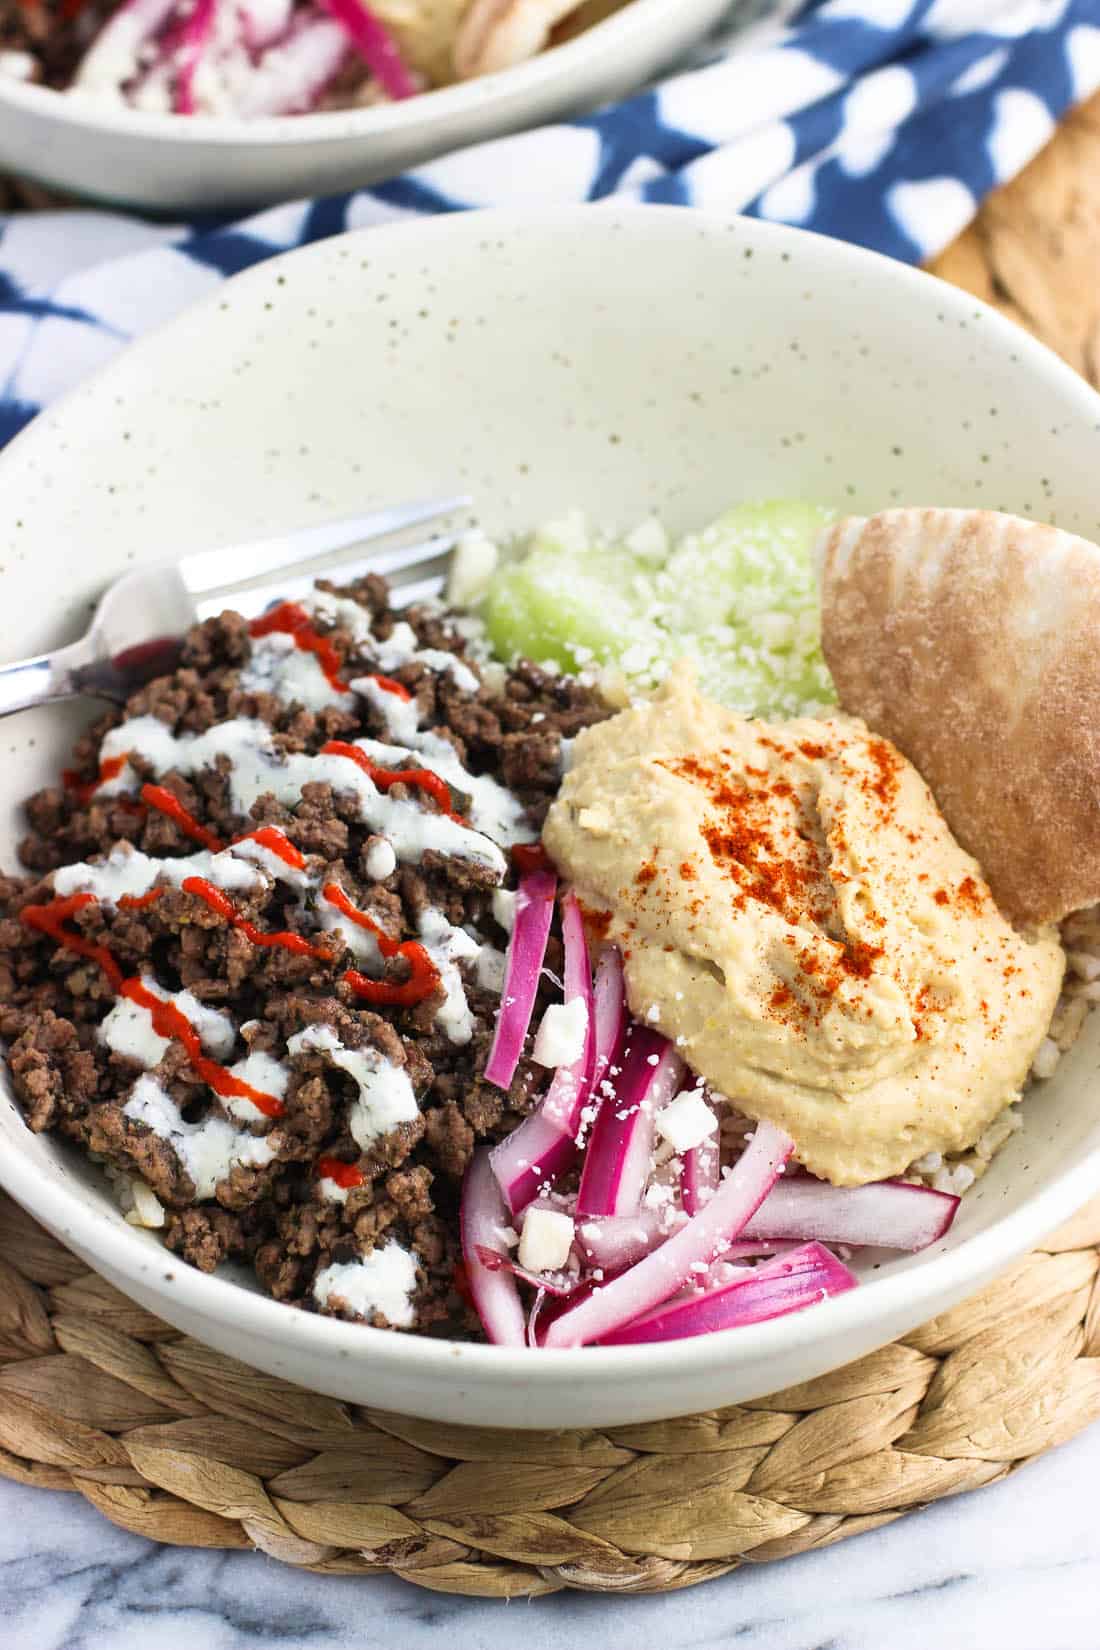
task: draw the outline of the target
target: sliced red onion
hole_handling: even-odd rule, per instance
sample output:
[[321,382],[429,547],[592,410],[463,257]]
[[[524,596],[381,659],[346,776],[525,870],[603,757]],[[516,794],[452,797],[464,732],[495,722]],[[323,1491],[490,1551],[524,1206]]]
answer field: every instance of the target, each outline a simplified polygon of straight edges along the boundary
[[78,64],[72,83],[72,89],[102,97],[123,99],[123,90],[140,72],[146,60],[146,49],[169,22],[178,0],[123,0],[96,34],[90,47]]
[[325,92],[346,61],[349,48],[345,31],[332,19],[307,15],[305,22],[294,22],[286,35],[263,52],[253,71],[239,89],[235,112],[243,118],[259,118],[313,111],[318,107]]
[[577,1153],[575,1141],[546,1119],[541,1111],[536,1111],[492,1151],[492,1168],[513,1216],[518,1214],[546,1187],[553,1185],[574,1163]]
[[743,1229],[745,1238],[808,1240],[916,1251],[940,1239],[952,1225],[960,1198],[922,1186],[893,1180],[844,1189],[806,1176],[780,1181]]
[[244,44],[250,53],[258,54],[282,40],[290,30],[294,8],[294,0],[237,0],[236,7],[240,20]]
[[541,1344],[539,1337],[540,1333],[540,1324],[544,1305],[547,1298],[547,1292],[540,1288],[536,1293],[535,1298],[528,1315],[526,1326],[526,1346],[536,1350]]
[[579,1219],[576,1229],[577,1244],[589,1265],[606,1272],[618,1272],[633,1264],[666,1240],[668,1235],[656,1211],[643,1208],[630,1215]]
[[542,1114],[564,1134],[575,1140],[581,1127],[581,1115],[591,1089],[595,1052],[594,996],[591,964],[580,907],[575,894],[569,892],[561,903],[561,919],[564,949],[563,998],[568,1003],[580,996],[585,1008],[585,1040],[581,1056],[570,1065],[558,1067],[541,1108]]
[[681,1159],[681,1199],[684,1210],[689,1216],[696,1214],[714,1194],[718,1187],[720,1175],[720,1151],[718,1138],[715,1134],[696,1147],[683,1153]]
[[172,55],[177,71],[173,99],[174,112],[183,115],[195,115],[197,106],[194,89],[195,76],[205,54],[212,42],[219,0],[196,0],[193,10],[180,29],[172,49]]
[[531,1348],[543,1347],[548,1329],[565,1311],[588,1299],[600,1286],[600,1281],[585,1277],[571,1295],[566,1297],[553,1296],[543,1289],[538,1292],[532,1306],[527,1325],[527,1343]]
[[628,1019],[622,958],[617,947],[608,947],[601,954],[596,968],[594,994],[595,1048],[592,1087],[598,1100],[600,1088],[625,1039]]
[[[507,1265],[508,1256],[503,1233],[510,1222],[485,1149],[474,1153],[467,1169],[463,1185],[460,1208],[461,1240],[470,1293],[487,1338],[493,1345],[524,1346],[526,1338],[525,1318],[514,1275]],[[494,1267],[487,1266],[481,1256],[486,1249],[498,1257],[499,1264]]]
[[692,1276],[694,1267],[705,1268],[741,1234],[744,1226],[768,1194],[795,1146],[792,1139],[770,1122],[760,1122],[744,1154],[728,1172],[713,1198],[676,1233],[642,1260],[551,1324],[546,1335],[546,1345],[560,1347],[579,1346],[604,1338],[664,1301]]
[[396,43],[388,28],[378,19],[363,0],[319,0],[320,6],[340,25],[382,89],[391,100],[398,101],[415,95],[418,89],[403,60]]
[[486,1080],[506,1090],[510,1087],[521,1055],[529,1027],[550,930],[558,881],[551,871],[535,871],[521,878],[516,897],[514,922],[506,953],[504,981],[493,1041],[484,1073]]
[[576,1208],[580,1217],[631,1215],[638,1209],[652,1163],[655,1113],[677,1093],[685,1071],[684,1064],[666,1038],[651,1029],[636,1023],[630,1029],[620,1071],[614,1079],[614,1094],[606,1097],[596,1116],[585,1157]]
[[600,1337],[604,1346],[676,1340],[744,1326],[794,1312],[856,1287],[859,1280],[823,1246],[813,1242],[753,1269],[743,1269],[726,1285],[668,1301]]
[[518,1279],[555,1298],[566,1298],[572,1295],[583,1282],[582,1274],[558,1271],[536,1272],[522,1266],[510,1256],[480,1244],[477,1248],[478,1258],[490,1272],[506,1268]]
[[564,995],[567,1002],[581,995],[586,1007],[585,1047],[576,1063],[557,1068],[549,1090],[538,1109],[492,1151],[492,1166],[512,1215],[519,1213],[546,1185],[551,1184],[575,1161],[583,1111],[590,1092],[595,1046],[592,976],[582,918],[576,897],[569,893],[561,904],[564,947]]
[[773,1255],[793,1250],[798,1245],[780,1240],[750,1239],[739,1239],[727,1247],[718,1258],[716,1264],[723,1262],[734,1262],[741,1259]]

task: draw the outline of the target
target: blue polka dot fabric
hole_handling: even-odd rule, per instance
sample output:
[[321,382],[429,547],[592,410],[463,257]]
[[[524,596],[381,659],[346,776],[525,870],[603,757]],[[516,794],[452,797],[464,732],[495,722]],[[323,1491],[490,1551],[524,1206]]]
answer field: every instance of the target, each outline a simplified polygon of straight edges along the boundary
[[962,230],[990,190],[1014,176],[1046,142],[1064,111],[1100,87],[1100,0],[816,0],[794,6],[742,2],[715,35],[660,82],[592,115],[463,150],[380,185],[345,196],[272,208],[242,221],[162,227],[107,213],[49,213],[0,216],[0,444],[16,433],[38,410],[144,330],[165,320],[240,270],[279,252],[344,231],[415,216],[516,203],[515,178],[523,177],[525,205],[596,201],[609,196],[753,215],[844,238],[912,263],[927,260]]

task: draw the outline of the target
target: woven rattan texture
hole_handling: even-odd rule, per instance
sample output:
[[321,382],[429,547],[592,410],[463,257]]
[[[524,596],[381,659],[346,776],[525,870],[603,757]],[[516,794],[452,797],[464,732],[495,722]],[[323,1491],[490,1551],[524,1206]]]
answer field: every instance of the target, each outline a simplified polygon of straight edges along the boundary
[[529,1596],[565,1588],[625,1592],[666,1591],[843,1539],[946,1496],[994,1482],[1100,1416],[1100,1202],[978,1296],[897,1343],[833,1374],[756,1402],[676,1420],[593,1431],[545,1434],[464,1428],[374,1412],[308,1393],[223,1357],[170,1329],[88,1270],[9,1201],[0,1198],[0,1472],[26,1483],[78,1491],[116,1524],[167,1544],[260,1548],[279,1560],[323,1573],[395,1573],[428,1589],[492,1596]]
[[[89,1271],[6,1199],[0,1198],[0,1472],[27,1484],[77,1491],[118,1525],[164,1543],[222,1548],[255,1546],[284,1562],[326,1574],[396,1573],[425,1589],[499,1597],[530,1596],[567,1588],[604,1592],[659,1592],[689,1586],[749,1562],[764,1562],[822,1546],[893,1520],[932,1501],[995,1481],[1100,1417],[1100,1202],[983,1293],[897,1343],[828,1377],[754,1403],[676,1420],[593,1432],[536,1434],[458,1428],[363,1410],[299,1390],[228,1360],[171,1330]],[[1100,379],[1100,115],[1100,98],[1076,113],[1025,175],[988,202],[976,224],[937,262],[936,271],[1020,320],[1096,383]],[[26,187],[0,184],[0,206],[50,204]]]

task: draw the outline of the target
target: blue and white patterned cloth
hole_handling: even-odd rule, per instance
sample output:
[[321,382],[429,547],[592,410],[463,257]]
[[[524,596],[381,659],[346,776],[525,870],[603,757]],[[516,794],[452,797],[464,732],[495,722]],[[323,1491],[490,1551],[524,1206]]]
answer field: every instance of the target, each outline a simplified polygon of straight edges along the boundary
[[340,197],[276,207],[236,223],[206,223],[164,228],[104,212],[0,216],[0,445],[50,401],[144,330],[168,318],[236,272],[281,251],[350,229],[428,214],[494,205],[532,205],[622,198],[749,214],[825,232],[915,263],[938,252],[968,223],[985,195],[1018,172],[1047,140],[1062,113],[1100,87],[1100,0],[818,0],[767,6],[736,4],[725,27],[676,72],[628,100],[592,115],[469,148],[376,187]]

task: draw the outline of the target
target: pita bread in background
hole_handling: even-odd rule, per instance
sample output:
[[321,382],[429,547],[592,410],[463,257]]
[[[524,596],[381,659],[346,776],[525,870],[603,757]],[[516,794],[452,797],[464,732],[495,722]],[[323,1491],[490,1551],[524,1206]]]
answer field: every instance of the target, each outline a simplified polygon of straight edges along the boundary
[[892,740],[923,775],[955,836],[980,862],[997,902],[1009,917],[1025,926],[1048,922],[1100,901],[1100,547],[1057,529],[990,511],[911,508],[840,521],[820,540],[823,649],[843,707]]
[[470,9],[472,0],[371,0],[371,10],[391,31],[406,64],[424,76],[432,86],[448,84],[455,79],[454,55],[456,39],[464,16]]
[[454,65],[459,79],[472,78],[511,67],[536,55],[546,47],[555,28],[580,9],[581,0],[473,0],[458,31],[454,49]]
[[625,4],[627,0],[371,0],[371,10],[392,32],[405,62],[435,87],[510,66],[595,25]]

